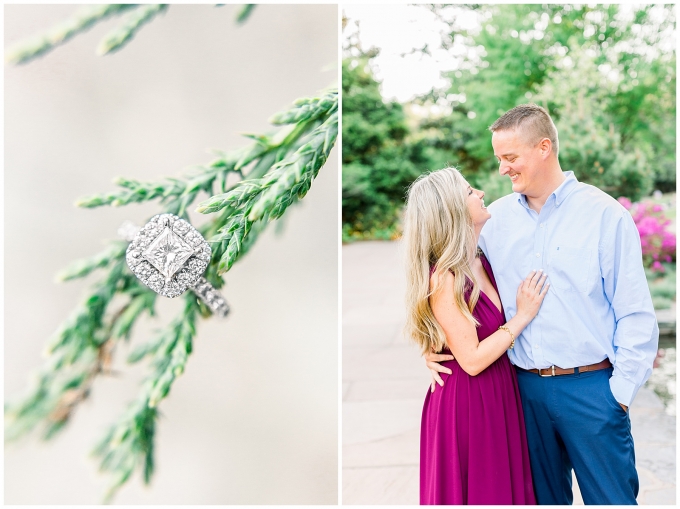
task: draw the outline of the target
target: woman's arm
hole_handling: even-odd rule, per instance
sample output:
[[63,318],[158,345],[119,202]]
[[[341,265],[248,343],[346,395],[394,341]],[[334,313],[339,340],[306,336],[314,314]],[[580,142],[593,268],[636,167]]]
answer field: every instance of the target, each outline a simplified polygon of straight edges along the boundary
[[[453,285],[453,274],[448,272],[443,276],[445,280],[441,290],[434,296],[430,297],[430,305],[438,322],[445,332],[448,346],[458,363],[469,375],[474,376],[480,373],[501,356],[509,348],[512,339],[506,330],[499,330],[480,342],[477,336],[476,328],[462,313],[455,303]],[[516,315],[505,324],[516,338],[536,315],[549,286],[546,282],[546,275],[541,272],[532,271],[522,283],[518,289],[517,297],[518,311]]]

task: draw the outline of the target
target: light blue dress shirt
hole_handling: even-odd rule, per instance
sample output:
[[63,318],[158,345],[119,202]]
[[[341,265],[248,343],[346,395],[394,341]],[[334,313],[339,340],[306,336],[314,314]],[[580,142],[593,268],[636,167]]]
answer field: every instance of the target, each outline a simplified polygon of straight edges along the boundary
[[547,271],[550,288],[536,317],[517,339],[514,349],[507,351],[511,362],[524,369],[555,367],[569,368],[597,363],[608,357],[615,368],[609,385],[616,400],[629,407],[641,385],[650,377],[658,345],[658,325],[643,268],[639,233],[629,212],[614,199],[597,188],[577,181],[572,172],[564,172],[566,180],[552,193],[539,213],[529,208],[525,196],[517,193],[506,196],[489,205],[488,209],[492,216],[482,229],[479,243],[492,267],[507,320],[517,314],[516,293],[521,282],[534,268]]

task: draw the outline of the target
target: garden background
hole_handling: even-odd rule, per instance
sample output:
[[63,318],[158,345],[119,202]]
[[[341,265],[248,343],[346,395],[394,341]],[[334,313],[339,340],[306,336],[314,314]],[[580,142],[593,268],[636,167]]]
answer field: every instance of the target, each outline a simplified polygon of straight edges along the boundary
[[428,376],[415,348],[401,335],[403,298],[399,242],[362,242],[399,240],[400,218],[408,185],[421,173],[449,166],[458,167],[472,185],[485,191],[487,204],[511,192],[510,181],[498,175],[488,127],[504,112],[521,103],[534,102],[549,109],[560,133],[560,167],[615,197],[631,212],[640,232],[645,267],[662,334],[654,372],[631,411],[642,486],[638,503],[675,503],[675,458],[656,451],[652,435],[669,450],[675,451],[676,149],[676,100],[675,5],[529,5],[377,6],[345,6],[343,22],[342,121],[343,333],[343,498],[346,503],[404,503],[417,493],[417,423],[410,418],[419,415]]

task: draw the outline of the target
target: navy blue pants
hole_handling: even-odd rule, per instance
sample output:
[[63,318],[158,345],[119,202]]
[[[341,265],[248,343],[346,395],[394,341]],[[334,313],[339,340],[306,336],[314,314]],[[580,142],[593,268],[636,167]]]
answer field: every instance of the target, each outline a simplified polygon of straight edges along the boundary
[[575,473],[585,504],[610,505],[636,504],[639,485],[635,464],[634,448],[629,417],[610,392],[609,381],[613,368],[596,371],[551,377],[541,377],[537,374],[517,369],[518,381],[524,413],[532,474],[536,498],[539,504],[561,505],[573,503],[572,486],[572,467]]

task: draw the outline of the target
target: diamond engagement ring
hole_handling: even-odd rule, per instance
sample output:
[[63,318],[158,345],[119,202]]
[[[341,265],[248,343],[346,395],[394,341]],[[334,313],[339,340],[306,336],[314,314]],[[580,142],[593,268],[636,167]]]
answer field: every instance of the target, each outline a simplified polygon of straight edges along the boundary
[[222,296],[203,276],[211,257],[211,248],[204,238],[191,224],[175,215],[166,213],[153,216],[146,225],[140,228],[128,220],[119,228],[118,233],[121,237],[130,242],[126,252],[126,260],[130,269],[141,282],[160,295],[171,298],[182,295],[187,289],[191,289],[211,310],[215,314],[224,317],[229,313],[229,307]]

